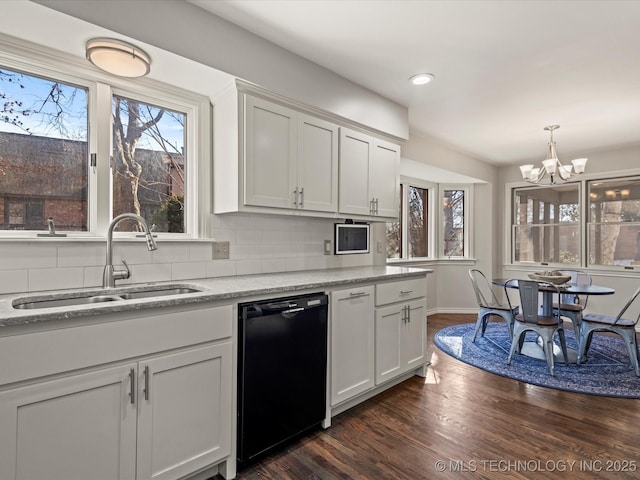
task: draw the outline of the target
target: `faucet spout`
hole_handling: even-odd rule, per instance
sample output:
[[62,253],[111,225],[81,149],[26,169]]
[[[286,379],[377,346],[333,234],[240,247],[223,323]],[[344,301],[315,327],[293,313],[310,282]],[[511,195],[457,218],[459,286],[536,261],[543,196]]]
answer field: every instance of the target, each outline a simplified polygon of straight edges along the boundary
[[149,227],[144,218],[136,214],[130,213],[124,213],[114,218],[110,224],[108,229],[107,236],[106,261],[103,276],[103,288],[114,288],[116,279],[128,279],[130,274],[125,262],[125,270],[116,270],[113,265],[112,255],[113,253],[113,232],[118,223],[126,219],[136,220],[143,228],[145,232],[145,236],[147,247],[149,251],[157,250],[157,245]]

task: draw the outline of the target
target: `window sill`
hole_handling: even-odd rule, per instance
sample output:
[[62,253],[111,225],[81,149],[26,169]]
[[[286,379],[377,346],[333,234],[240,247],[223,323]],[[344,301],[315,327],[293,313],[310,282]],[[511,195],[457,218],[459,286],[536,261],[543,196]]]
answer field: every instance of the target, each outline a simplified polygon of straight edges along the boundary
[[[56,237],[39,237],[31,235],[29,236],[12,236],[0,237],[0,243],[26,243],[30,244],[45,243],[105,243],[108,238],[97,236],[78,236]],[[161,237],[154,237],[158,243],[211,243],[216,241],[212,238],[167,237]],[[113,240],[119,243],[126,242],[136,243],[141,242],[146,242],[145,238],[141,237],[122,236],[114,235]]]
[[464,257],[465,258],[442,258],[438,259],[430,258],[396,259],[388,259],[386,264],[391,266],[396,265],[400,266],[421,265],[475,265],[477,259]]

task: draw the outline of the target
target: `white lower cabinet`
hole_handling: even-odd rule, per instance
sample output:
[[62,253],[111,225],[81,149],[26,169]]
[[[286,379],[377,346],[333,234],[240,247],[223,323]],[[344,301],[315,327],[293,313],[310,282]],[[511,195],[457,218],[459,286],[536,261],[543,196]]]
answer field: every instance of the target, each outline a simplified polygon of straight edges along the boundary
[[136,369],[135,363],[39,383],[0,393],[0,460],[1,478],[8,480],[67,480],[104,479],[123,480],[136,478],[136,405],[130,402],[131,383],[130,378],[131,369]]
[[388,306],[376,309],[376,358],[375,379],[376,385],[380,384],[425,363],[426,341],[426,301],[422,299],[402,304]]
[[330,300],[331,310],[331,406],[336,405],[370,389],[375,384],[374,375],[374,287],[369,285],[360,287],[332,292]]
[[143,361],[47,381],[0,393],[0,461],[3,479],[30,480],[74,480],[177,479],[210,465],[229,454],[230,446],[228,435],[231,407],[231,343],[227,342],[154,358]]
[[331,292],[331,407],[339,405],[410,371],[422,367],[426,362],[426,277],[397,280]]
[[232,373],[231,306],[183,310],[169,309],[136,318],[0,338],[0,345],[15,362],[13,369],[0,372],[0,479],[5,480],[177,480],[225,461],[231,453],[232,389]]
[[173,479],[180,478],[214,463],[230,453],[230,440],[227,434],[230,426],[231,413],[231,342],[219,344],[155,358],[138,364],[138,388],[137,479]]
[[376,334],[375,381],[377,385],[422,365],[426,362],[426,279],[410,279],[406,280],[380,284],[376,285]]

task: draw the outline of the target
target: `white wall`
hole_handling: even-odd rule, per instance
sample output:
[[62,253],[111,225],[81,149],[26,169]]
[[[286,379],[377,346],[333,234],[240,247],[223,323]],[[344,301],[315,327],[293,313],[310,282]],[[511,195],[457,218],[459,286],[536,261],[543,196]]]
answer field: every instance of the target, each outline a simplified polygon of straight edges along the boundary
[[[35,0],[35,2],[72,16],[166,50],[254,83],[285,96],[330,112],[404,140],[408,135],[408,116],[407,109],[312,62],[280,47],[196,6],[182,0],[140,0],[124,2],[116,0],[87,1],[67,0]],[[78,38],[78,44],[83,46],[87,38]]]
[[[496,190],[494,185],[498,177],[498,168],[456,150],[423,134],[412,132],[409,141],[402,146],[402,157],[450,172],[473,184],[473,211],[471,212],[474,261],[449,261],[429,262],[428,267],[434,270],[433,274],[428,276],[428,307],[430,312],[477,312],[477,305],[468,274],[469,268],[479,268],[490,278],[500,267],[497,258],[497,214],[495,206],[497,201]],[[452,175],[441,176],[440,171],[435,171],[432,177],[423,180],[445,183]]]

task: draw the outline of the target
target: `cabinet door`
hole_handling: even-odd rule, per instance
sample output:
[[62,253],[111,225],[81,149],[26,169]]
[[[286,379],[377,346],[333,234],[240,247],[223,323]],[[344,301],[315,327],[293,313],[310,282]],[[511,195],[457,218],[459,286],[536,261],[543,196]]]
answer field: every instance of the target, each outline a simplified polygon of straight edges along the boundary
[[136,447],[136,408],[130,396],[132,380],[130,374],[133,368],[135,380],[135,364],[131,364],[39,383],[0,393],[0,475],[3,480],[40,480],[135,479]]
[[298,208],[306,210],[336,212],[338,205],[338,139],[339,130],[337,125],[300,113],[298,117],[298,174],[297,186],[300,192]]
[[139,364],[138,476],[138,480],[179,478],[214,463],[230,454],[231,424],[231,342],[219,344],[159,357]]
[[374,319],[373,286],[368,286],[332,292],[331,297],[331,406],[335,405],[369,389],[374,386]]
[[293,191],[296,187],[296,112],[276,104],[245,95],[245,117],[244,172],[244,201],[246,205],[283,208],[293,208],[294,195]]
[[375,315],[376,320],[375,341],[375,373],[376,385],[380,384],[402,373],[403,366],[402,359],[404,321],[403,316],[403,310],[404,305],[395,304],[387,307],[377,308]]
[[347,214],[370,215],[372,198],[369,191],[369,172],[373,145],[371,137],[345,128],[340,128],[339,200],[339,213]]
[[407,371],[420,366],[424,364],[426,360],[426,336],[427,330],[426,299],[413,301],[408,304],[409,308],[409,320],[405,325],[402,345],[404,369]]
[[399,146],[391,143],[375,139],[374,143],[369,176],[370,185],[369,183],[370,194],[375,200],[375,215],[385,217],[392,217],[397,218],[399,214],[398,204],[399,200],[399,167],[400,151]]
[[400,303],[376,309],[376,372],[376,384],[380,384],[425,363],[426,349],[426,300],[421,299],[404,303]]

